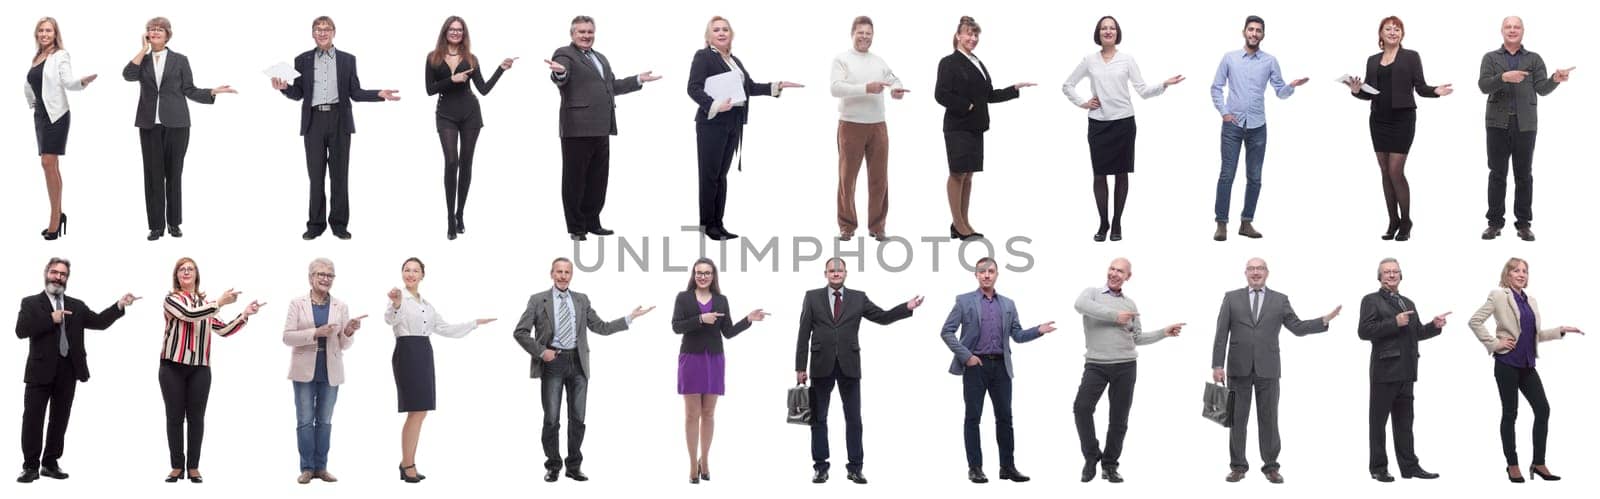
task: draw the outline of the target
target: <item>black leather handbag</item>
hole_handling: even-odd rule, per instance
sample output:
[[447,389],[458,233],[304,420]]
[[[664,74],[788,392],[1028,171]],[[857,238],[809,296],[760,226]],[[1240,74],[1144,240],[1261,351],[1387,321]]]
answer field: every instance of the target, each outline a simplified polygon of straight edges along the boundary
[[789,389],[787,395],[787,423],[810,426],[813,421],[813,414],[811,406],[811,388],[803,383]]
[[1231,427],[1233,419],[1233,392],[1227,387],[1221,384],[1209,382],[1205,384],[1202,415],[1203,417],[1224,427]]

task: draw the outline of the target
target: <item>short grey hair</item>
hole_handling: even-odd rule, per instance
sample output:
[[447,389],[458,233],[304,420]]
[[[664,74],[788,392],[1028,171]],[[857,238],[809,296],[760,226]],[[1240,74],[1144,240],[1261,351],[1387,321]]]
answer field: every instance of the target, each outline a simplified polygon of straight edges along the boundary
[[44,272],[49,273],[49,269],[58,264],[66,265],[70,273],[71,262],[65,258],[56,257],[52,257],[47,264]]
[[1377,272],[1377,278],[1381,280],[1382,276],[1382,266],[1389,263],[1394,263],[1398,267],[1399,265],[1398,260],[1393,257],[1386,257],[1380,261]]
[[308,266],[308,275],[314,274],[319,266],[326,266],[330,271],[335,270],[334,264],[330,259],[323,257],[319,257],[310,262]]

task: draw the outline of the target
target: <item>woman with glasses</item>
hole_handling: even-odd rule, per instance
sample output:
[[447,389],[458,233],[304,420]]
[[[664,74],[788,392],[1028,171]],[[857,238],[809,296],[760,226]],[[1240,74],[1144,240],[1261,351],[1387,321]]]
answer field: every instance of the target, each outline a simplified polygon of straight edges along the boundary
[[730,308],[727,298],[721,293],[716,266],[711,259],[702,258],[696,261],[686,290],[677,295],[672,321],[672,331],[682,336],[678,365],[678,393],[683,395],[685,404],[685,434],[690,463],[690,484],[710,479],[708,459],[714,428],[714,414],[718,398],[725,393],[725,359],[723,351],[723,338],[732,338],[767,316],[761,308],[752,311],[736,323],[728,317]]
[[478,59],[472,54],[470,35],[464,20],[457,16],[449,16],[441,28],[434,50],[428,54],[425,72],[425,82],[428,95],[439,95],[436,111],[436,127],[440,138],[445,160],[444,175],[445,197],[447,204],[447,238],[453,240],[464,231],[463,213],[471,180],[475,146],[483,124],[479,102],[469,87],[474,84],[479,92],[487,97],[504,71],[512,67],[515,58],[506,58],[496,67],[492,76],[486,82],[481,73]]
[[238,333],[250,317],[257,313],[264,303],[252,301],[230,322],[218,318],[221,308],[236,302],[241,292],[229,288],[213,301],[200,291],[200,273],[194,260],[183,256],[175,265],[172,276],[172,288],[164,302],[165,327],[158,378],[165,408],[167,437],[171,469],[165,481],[171,483],[186,477],[193,483],[203,483],[199,467],[204,430],[204,422],[212,375],[210,370],[212,335],[227,337]]

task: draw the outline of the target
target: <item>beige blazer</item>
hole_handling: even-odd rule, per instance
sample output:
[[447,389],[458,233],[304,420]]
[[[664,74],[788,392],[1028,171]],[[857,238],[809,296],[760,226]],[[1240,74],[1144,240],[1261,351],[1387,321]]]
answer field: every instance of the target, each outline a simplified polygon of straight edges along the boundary
[[[1520,336],[1520,313],[1509,288],[1499,288],[1490,292],[1485,304],[1478,309],[1468,321],[1468,326],[1491,355],[1509,353],[1509,349],[1499,348],[1499,340],[1503,338],[1516,338]],[[1558,339],[1563,337],[1559,327],[1547,329],[1541,327],[1537,302],[1532,296],[1525,293],[1530,308],[1533,312],[1537,339],[1538,343]],[[1492,316],[1495,323],[1494,335],[1490,333],[1484,326],[1485,321]]]
[[[314,375],[317,346],[313,313],[309,295],[294,298],[289,305],[283,335],[283,342],[292,348],[288,379],[298,382],[310,382]],[[341,328],[349,321],[349,310],[343,302],[330,296],[330,307],[327,323],[342,326],[338,333],[329,335],[326,343],[328,383],[332,386],[338,386],[344,382],[343,352],[353,344],[354,338]]]

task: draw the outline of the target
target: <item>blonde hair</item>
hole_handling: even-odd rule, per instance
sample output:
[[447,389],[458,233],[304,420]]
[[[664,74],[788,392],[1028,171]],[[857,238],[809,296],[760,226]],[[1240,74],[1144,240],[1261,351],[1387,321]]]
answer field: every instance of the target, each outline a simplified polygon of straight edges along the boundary
[[[1506,262],[1501,271],[1499,285],[1503,288],[1512,288],[1510,275],[1518,264],[1522,265],[1525,272],[1528,270],[1529,265],[1524,259],[1513,257]],[[1525,278],[1523,287],[1525,288],[1528,281]]]
[[717,22],[720,21],[727,25],[729,36],[729,51],[731,54],[731,47],[733,36],[735,32],[731,25],[731,22],[721,16],[713,16],[708,22],[706,26],[704,36],[707,46],[711,47],[711,38],[713,25]]
[[[60,51],[64,50],[64,42],[62,41],[61,30],[56,20],[52,17],[47,16],[39,19],[35,27],[35,43],[37,44],[37,33],[39,29],[43,24],[48,23],[51,25],[54,31],[54,35],[51,47],[55,51]],[[46,53],[46,46],[38,46],[37,47],[36,58]]]

